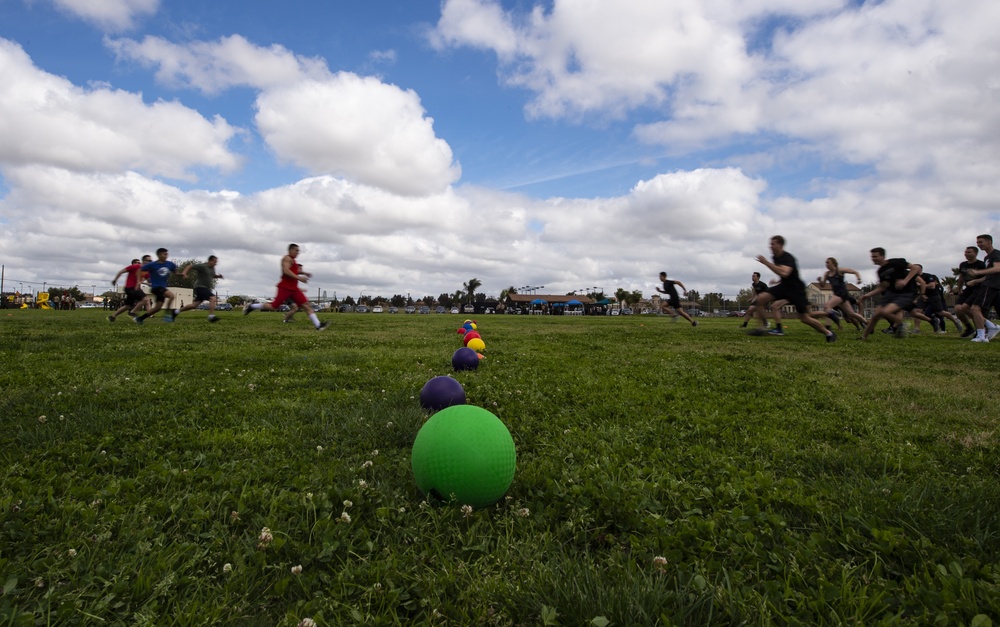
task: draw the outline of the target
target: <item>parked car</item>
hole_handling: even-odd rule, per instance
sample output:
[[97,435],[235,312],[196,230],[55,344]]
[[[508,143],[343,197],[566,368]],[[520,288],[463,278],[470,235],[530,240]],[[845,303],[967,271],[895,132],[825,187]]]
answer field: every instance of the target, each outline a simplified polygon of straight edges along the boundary
[[372,313],[383,313],[383,309],[381,305],[377,305],[372,308]]
[[446,309],[442,306],[438,306],[435,310],[436,313],[441,314],[445,313]]
[[360,313],[366,313],[370,312],[368,307],[363,305],[360,305],[355,308],[355,312]]
[[632,315],[634,311],[630,308],[625,308],[621,310],[621,315]]
[[450,311],[451,314],[456,314],[460,313],[459,308],[455,307],[452,307]]
[[393,306],[392,306],[388,308],[388,313],[393,314],[394,314],[398,313],[399,309],[397,307]]
[[463,309],[464,313],[469,314],[471,314],[475,312],[475,307],[470,304],[466,304]]
[[216,308],[219,311],[231,311],[233,310],[233,306],[229,303],[219,303]]
[[346,304],[342,304],[339,308],[340,312],[345,313],[350,313],[353,309],[352,305]]
[[407,314],[414,314],[416,311],[416,307],[412,306],[406,306],[404,309],[404,313]]
[[428,314],[430,313],[430,309],[426,306],[422,306],[418,310],[420,314]]

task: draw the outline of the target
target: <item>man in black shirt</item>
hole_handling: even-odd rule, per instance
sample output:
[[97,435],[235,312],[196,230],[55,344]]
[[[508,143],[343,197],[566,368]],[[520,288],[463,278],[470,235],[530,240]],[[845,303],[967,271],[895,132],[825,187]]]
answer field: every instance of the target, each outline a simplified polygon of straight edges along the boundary
[[988,342],[1000,332],[1000,327],[986,319],[985,315],[993,306],[1000,293],[1000,250],[993,248],[993,236],[986,234],[978,235],[976,241],[978,247],[986,253],[984,260],[985,268],[977,270],[970,270],[969,274],[976,278],[981,277],[985,280],[975,288],[975,292],[970,301],[972,315],[976,326],[976,337],[971,341],[983,343]]
[[968,338],[976,335],[976,328],[972,314],[970,302],[976,290],[976,286],[986,279],[973,277],[970,273],[971,270],[985,269],[985,263],[977,258],[979,250],[976,246],[967,246],[964,252],[965,261],[961,262],[958,268],[957,286],[959,293],[956,299],[955,312],[966,327],[961,337]]
[[879,267],[878,272],[879,283],[877,287],[862,296],[859,300],[863,301],[882,292],[883,296],[881,303],[874,312],[860,339],[866,340],[873,331],[878,321],[882,319],[888,320],[895,330],[896,337],[902,337],[906,334],[903,322],[903,312],[914,305],[918,290],[917,276],[922,273],[922,265],[912,264],[901,258],[885,259],[885,248],[877,247],[870,251],[872,262]]
[[[760,254],[756,259],[780,277],[780,282],[758,297],[756,315],[761,325],[750,333],[757,335],[767,334],[780,336],[785,335],[781,323],[781,308],[789,303],[795,306],[801,321],[824,335],[829,343],[836,340],[836,334],[812,317],[804,283],[800,278],[795,258],[784,250],[785,239],[781,236],[777,235],[770,239],[770,247],[772,254],[772,262]],[[772,309],[775,325],[770,331],[765,330],[765,311],[768,303],[773,303]]]
[[744,316],[743,327],[747,327],[749,319],[754,316],[757,306],[757,302],[760,295],[768,291],[768,285],[761,280],[761,274],[758,272],[752,272],[752,279],[751,288],[754,294]]
[[697,326],[697,322],[692,319],[681,307],[679,297],[675,286],[679,286],[684,290],[685,296],[687,293],[686,287],[680,281],[668,280],[666,272],[659,272],[659,278],[662,283],[663,288],[656,288],[657,291],[667,296],[665,307],[674,310],[674,316],[679,315],[687,320],[693,326]]

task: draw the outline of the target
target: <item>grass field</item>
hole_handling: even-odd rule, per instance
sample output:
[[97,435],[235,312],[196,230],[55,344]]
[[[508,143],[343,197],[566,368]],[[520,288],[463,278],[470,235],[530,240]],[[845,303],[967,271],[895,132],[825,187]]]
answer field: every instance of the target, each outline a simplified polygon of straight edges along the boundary
[[542,625],[926,624],[987,626],[1000,619],[1000,477],[996,369],[1000,350],[947,336],[921,335],[898,341],[878,333],[864,344],[846,331],[835,345],[793,320],[786,337],[746,337],[733,319],[704,320],[697,329],[660,317],[603,318],[480,316],[487,357],[477,371],[452,373],[464,386],[470,403],[491,410],[508,426],[516,443],[519,466],[509,494],[495,506],[471,512],[425,502],[410,474],[409,448],[426,415],[418,405],[419,390],[430,377],[450,373],[461,315],[326,314],[332,327],[319,334],[303,319],[285,326],[276,314],[226,314],[213,326],[197,311],[172,323],[105,322],[101,312],[0,311],[0,625],[272,625],[427,624]]

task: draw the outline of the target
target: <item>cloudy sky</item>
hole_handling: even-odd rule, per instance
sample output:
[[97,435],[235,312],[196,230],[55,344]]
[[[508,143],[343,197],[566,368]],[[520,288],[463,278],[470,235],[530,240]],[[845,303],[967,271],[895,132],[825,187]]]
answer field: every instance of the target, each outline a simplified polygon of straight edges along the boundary
[[732,295],[747,285],[771,234],[784,234],[807,279],[817,276],[827,255],[874,278],[867,251],[875,245],[946,275],[979,232],[997,232],[1000,170],[1000,3],[993,0],[715,0],[444,0],[439,2],[297,0],[0,0],[0,257],[9,290],[12,284],[102,287],[131,258],[164,246],[176,260],[219,255],[220,293],[270,296],[287,243],[300,243],[304,267],[315,274],[309,293],[435,295],[456,290],[475,276],[490,296],[509,286],[544,286],[547,294],[599,287],[612,294],[618,286],[652,295],[656,274],[663,269],[692,288]]

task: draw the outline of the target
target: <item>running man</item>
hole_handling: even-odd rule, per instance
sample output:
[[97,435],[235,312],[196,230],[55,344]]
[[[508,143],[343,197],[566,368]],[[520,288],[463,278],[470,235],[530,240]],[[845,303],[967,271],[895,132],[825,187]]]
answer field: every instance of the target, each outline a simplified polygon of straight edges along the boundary
[[983,261],[986,268],[975,270],[970,270],[969,274],[975,278],[983,277],[983,282],[977,286],[970,302],[972,314],[976,329],[976,336],[971,341],[981,343],[990,342],[1000,331],[999,327],[986,318],[986,314],[990,311],[1000,293],[1000,250],[994,248],[992,235],[983,234],[976,237],[976,243],[979,249],[986,253]]
[[817,279],[821,289],[828,282],[833,292],[833,296],[826,304],[826,312],[830,319],[834,321],[840,329],[841,325],[836,311],[839,309],[845,319],[856,327],[859,331],[863,329],[867,323],[866,319],[854,310],[858,302],[848,293],[845,275],[854,274],[859,284],[862,280],[859,272],[850,268],[840,268],[836,258],[830,257],[825,261],[827,271]]
[[224,279],[223,275],[215,273],[215,268],[219,259],[214,255],[210,255],[206,263],[189,263],[181,269],[180,275],[186,279],[190,271],[194,270],[195,276],[193,283],[193,302],[178,309],[173,310],[172,317],[175,318],[183,312],[195,309],[203,302],[207,301],[209,305],[208,321],[215,324],[219,319],[215,314],[217,303],[217,298],[213,290],[215,279]]
[[961,335],[962,338],[970,338],[976,334],[976,327],[972,314],[970,301],[975,293],[977,286],[985,280],[984,278],[975,278],[970,274],[970,270],[980,270],[986,267],[984,262],[978,259],[979,248],[975,246],[967,246],[964,251],[965,261],[961,262],[958,268],[959,272],[956,287],[959,291],[956,301],[955,310],[957,315],[965,327],[964,331]]
[[883,294],[882,300],[866,326],[860,339],[865,341],[870,336],[879,320],[884,319],[888,320],[897,338],[904,337],[906,331],[903,322],[903,312],[914,305],[919,287],[918,277],[922,272],[922,265],[912,264],[901,258],[885,259],[885,248],[877,247],[870,250],[871,260],[877,267],[879,283],[873,290],[861,296],[861,301],[879,294]]
[[[773,261],[769,261],[765,256],[759,255],[756,259],[780,277],[780,281],[758,297],[756,315],[760,325],[750,333],[754,335],[768,335],[783,336],[784,332],[781,323],[781,307],[790,303],[795,307],[801,321],[826,337],[827,342],[836,342],[836,334],[813,317],[811,313],[805,285],[799,275],[796,260],[791,254],[784,250],[785,240],[781,235],[775,235],[769,242]],[[769,303],[773,303],[771,309],[775,324],[773,329],[766,330],[765,311]]]
[[683,289],[686,297],[687,293],[686,288],[682,282],[667,279],[667,272],[659,272],[659,278],[662,283],[663,288],[657,287],[655,291],[667,295],[665,308],[672,310],[674,316],[679,315],[687,320],[693,327],[697,326],[697,321],[693,320],[681,307],[679,297],[675,286],[679,286]]
[[753,272],[752,275],[751,289],[753,290],[754,294],[744,316],[742,327],[747,327],[749,320],[753,317],[758,306],[757,303],[760,295],[768,291],[768,287],[766,283],[761,280],[761,274],[758,272]]
[[[157,260],[140,266],[142,270],[148,272],[151,293],[154,301],[154,306],[142,315],[135,318],[135,322],[140,325],[147,319],[155,314],[166,305],[169,309],[176,295],[168,289],[168,282],[170,274],[177,271],[177,265],[168,260],[169,252],[167,248],[160,248],[156,250]],[[164,322],[173,322],[173,317],[169,315],[164,316]]]
[[129,265],[119,270],[111,282],[112,286],[116,286],[118,280],[123,274],[127,276],[124,288],[125,300],[125,304],[106,318],[110,322],[115,322],[117,316],[128,311],[130,316],[135,314],[131,310],[138,309],[143,302],[147,297],[145,293],[141,288],[142,270],[142,265],[139,259],[133,259]]
[[321,322],[313,310],[307,298],[298,285],[299,282],[307,283],[312,274],[303,271],[297,262],[300,247],[294,243],[289,245],[287,254],[281,260],[281,278],[277,286],[277,293],[272,303],[254,303],[246,305],[243,310],[243,314],[248,315],[255,310],[274,311],[289,298],[301,309],[307,312],[309,319],[317,330],[322,331],[328,326],[329,322]]

